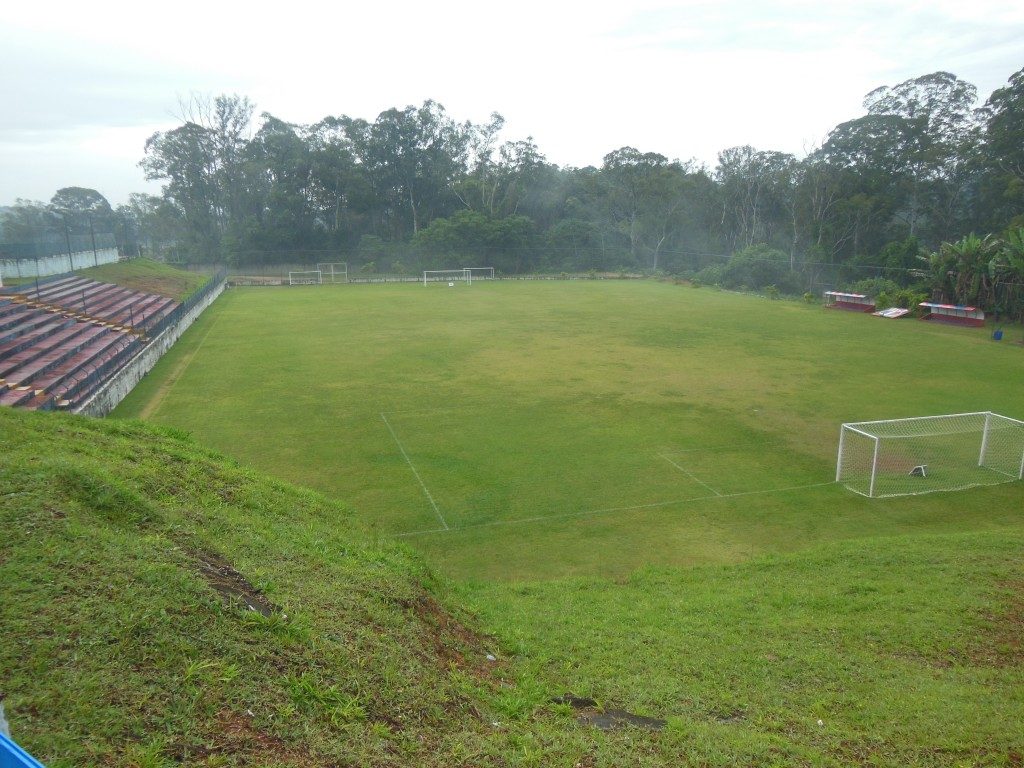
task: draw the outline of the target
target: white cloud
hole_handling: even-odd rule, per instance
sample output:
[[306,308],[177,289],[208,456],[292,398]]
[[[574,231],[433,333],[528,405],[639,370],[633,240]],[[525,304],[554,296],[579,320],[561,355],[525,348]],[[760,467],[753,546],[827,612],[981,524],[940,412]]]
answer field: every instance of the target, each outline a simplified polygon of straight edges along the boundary
[[504,114],[511,138],[532,134],[552,162],[576,165],[599,164],[605,153],[626,144],[672,156],[713,162],[718,150],[738,143],[801,153],[838,123],[859,115],[861,98],[871,88],[942,69],[975,83],[984,97],[1020,67],[1019,40],[1024,28],[1024,6],[997,0],[969,4],[942,0],[897,5],[875,1],[821,4],[803,0],[733,2],[641,0],[633,3],[531,0],[509,6],[457,0],[346,5],[299,0],[288,4],[199,2],[190,0],[164,6],[119,2],[72,3],[61,0],[43,7],[20,4],[6,9],[0,36],[0,104],[0,204],[20,195],[45,198],[67,183],[97,187],[116,202],[145,185],[137,165],[147,133],[174,125],[178,99],[192,92],[242,92],[264,110],[292,122],[311,122],[331,113],[371,118],[384,109],[436,99],[457,119],[485,120],[492,110]]

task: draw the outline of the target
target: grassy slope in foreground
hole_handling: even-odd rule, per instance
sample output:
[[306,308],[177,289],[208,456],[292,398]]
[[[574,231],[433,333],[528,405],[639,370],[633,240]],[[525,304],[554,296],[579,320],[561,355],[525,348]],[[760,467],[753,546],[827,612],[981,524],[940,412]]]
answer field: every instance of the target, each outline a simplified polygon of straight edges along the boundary
[[[343,508],[316,495],[242,470],[173,433],[136,425],[0,410],[0,585],[0,685],[14,736],[49,766],[204,764],[212,765],[449,764],[451,756],[477,751],[482,725],[471,689],[489,673],[484,643],[460,625],[432,594],[429,575],[399,547],[370,543],[353,530]],[[247,581],[256,588],[249,596],[267,615],[244,607]]]
[[181,302],[210,279],[208,275],[185,271],[150,259],[142,258],[129,261],[107,264],[82,270],[79,275],[102,282],[112,283],[135,290],[166,295]]
[[483,622],[517,658],[524,682],[543,675],[546,689],[564,689],[669,721],[658,747],[667,765],[885,765],[893,766],[1020,765],[1024,754],[1024,566],[1021,534],[980,533],[888,538],[828,544],[796,554],[763,557],[741,565],[640,570],[624,581],[579,580],[523,585],[479,585],[471,591]]
[[[624,581],[588,580],[466,587],[466,593],[513,659],[490,667],[482,656],[491,646],[453,619],[428,572],[405,550],[364,540],[341,508],[321,497],[243,470],[171,432],[134,424],[0,410],[0,585],[0,679],[15,737],[50,765],[416,765],[643,766],[680,765],[1014,764],[1024,749],[1019,724],[1024,718],[1021,535],[996,532],[846,542],[732,566],[645,570]],[[665,730],[603,733],[576,725],[570,711],[548,701],[565,690],[669,720]],[[218,594],[243,586],[242,576],[260,589],[248,597],[281,606],[264,616]]]

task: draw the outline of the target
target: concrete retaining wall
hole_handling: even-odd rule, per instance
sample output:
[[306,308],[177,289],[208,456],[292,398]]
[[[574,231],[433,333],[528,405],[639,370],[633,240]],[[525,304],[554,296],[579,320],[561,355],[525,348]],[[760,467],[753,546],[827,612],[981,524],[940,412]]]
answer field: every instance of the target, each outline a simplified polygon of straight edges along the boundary
[[119,258],[118,250],[114,248],[98,248],[95,252],[91,250],[77,252],[55,255],[31,259],[0,259],[0,275],[5,278],[41,277],[74,271],[103,264],[117,262]]
[[179,320],[150,341],[127,365],[111,377],[103,386],[81,405],[74,409],[76,413],[98,417],[106,416],[122,400],[126,397],[144,376],[154,367],[156,363],[201,314],[224,291],[226,283],[222,281]]

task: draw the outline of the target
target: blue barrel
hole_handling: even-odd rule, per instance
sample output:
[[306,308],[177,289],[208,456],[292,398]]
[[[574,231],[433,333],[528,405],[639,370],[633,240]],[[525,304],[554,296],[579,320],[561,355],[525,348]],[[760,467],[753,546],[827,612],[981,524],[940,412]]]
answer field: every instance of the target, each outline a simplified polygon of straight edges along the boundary
[[998,341],[1002,340],[1003,336],[1003,329],[998,329],[993,332],[992,336],[993,340]]
[[0,732],[0,768],[43,768],[45,767],[10,739]]

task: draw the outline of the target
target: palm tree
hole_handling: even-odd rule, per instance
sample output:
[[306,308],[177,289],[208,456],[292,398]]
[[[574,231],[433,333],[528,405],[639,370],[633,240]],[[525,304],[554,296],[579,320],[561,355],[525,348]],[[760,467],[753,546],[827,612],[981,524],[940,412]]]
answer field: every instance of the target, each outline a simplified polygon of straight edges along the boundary
[[1001,241],[989,234],[982,238],[972,233],[954,243],[943,242],[937,252],[930,254],[929,261],[934,299],[961,304],[969,304],[986,308],[991,307],[995,298],[991,262],[1000,251]]
[[1013,320],[1024,320],[1024,227],[1019,227],[1008,231],[999,248],[990,261],[989,266],[989,273],[993,282],[997,301],[996,312],[1003,311]]

